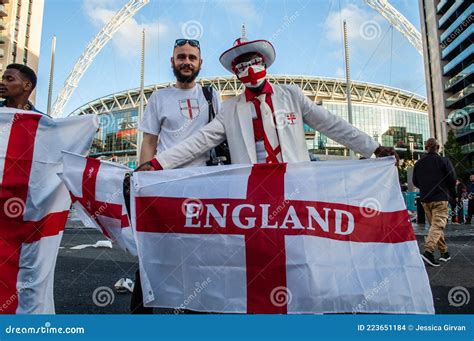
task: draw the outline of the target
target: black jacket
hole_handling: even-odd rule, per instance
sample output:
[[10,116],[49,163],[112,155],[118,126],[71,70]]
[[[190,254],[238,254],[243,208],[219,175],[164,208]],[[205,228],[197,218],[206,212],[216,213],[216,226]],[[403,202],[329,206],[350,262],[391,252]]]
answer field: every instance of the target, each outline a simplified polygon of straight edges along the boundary
[[450,196],[455,199],[456,195],[455,188],[456,178],[456,174],[451,162],[447,158],[443,157],[436,153],[428,153],[415,163],[413,175],[413,184],[420,189],[420,198],[422,202],[448,201]]

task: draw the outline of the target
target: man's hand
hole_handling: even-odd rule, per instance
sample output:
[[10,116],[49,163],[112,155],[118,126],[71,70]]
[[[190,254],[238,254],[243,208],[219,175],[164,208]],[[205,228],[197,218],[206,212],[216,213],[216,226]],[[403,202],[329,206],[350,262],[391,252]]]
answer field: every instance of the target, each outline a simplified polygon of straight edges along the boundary
[[146,171],[152,171],[161,170],[163,169],[160,164],[155,157],[153,159],[140,165],[140,166],[135,169],[135,172]]
[[400,159],[398,154],[393,147],[386,147],[380,146],[374,151],[374,155],[377,157],[383,157],[392,155],[395,156],[396,160],[395,166],[398,166]]

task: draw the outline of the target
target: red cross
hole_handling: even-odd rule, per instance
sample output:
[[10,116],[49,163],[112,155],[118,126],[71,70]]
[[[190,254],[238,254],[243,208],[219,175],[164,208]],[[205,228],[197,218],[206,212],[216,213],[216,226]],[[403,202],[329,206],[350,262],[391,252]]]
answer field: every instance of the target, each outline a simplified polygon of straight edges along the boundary
[[[198,105],[196,100],[193,99],[193,101],[196,101],[196,105],[192,106],[194,105],[191,103],[191,99],[187,99],[185,100],[180,100],[180,110],[187,110],[189,115],[189,117],[192,121],[193,117],[193,109],[199,111],[199,105]],[[181,107],[181,103],[185,103],[185,107]]]
[[[284,176],[287,164],[258,164],[253,166],[248,182],[246,199],[199,199],[202,205],[209,204],[228,204],[228,216],[237,205],[246,204],[257,206],[262,203],[270,205],[269,225],[282,220],[285,215],[285,207],[292,205],[299,216],[303,226],[308,227],[308,221],[304,219],[306,206],[335,208],[351,212],[359,228],[350,235],[338,235],[331,231],[327,232],[320,229],[262,228],[262,219],[257,217],[255,228],[241,229],[233,224],[231,217],[227,216],[227,224],[224,229],[216,223],[210,228],[193,228],[185,227],[185,217],[182,212],[183,201],[190,200],[186,198],[136,197],[137,232],[245,235],[245,245],[247,286],[247,313],[287,313],[287,305],[273,304],[271,294],[276,287],[287,287],[286,270],[285,236],[298,235],[314,236],[346,241],[369,242],[387,242],[392,243],[415,239],[406,211],[390,212],[382,213],[372,216],[363,215],[359,207],[346,205],[297,200],[285,200],[284,187]],[[249,211],[242,210],[240,219],[244,220]],[[330,221],[330,226],[334,226],[334,221]],[[397,229],[392,228],[398,224]]]
[[[254,130],[254,136],[256,137],[263,134],[263,138],[265,150],[267,155],[266,159],[266,163],[273,164],[278,163],[278,156],[281,152],[281,148],[278,133],[278,129],[276,132],[278,141],[278,145],[273,149],[271,144],[265,132],[263,124],[263,120],[260,105],[260,101],[257,96],[252,99],[256,113],[257,119],[253,120]],[[274,113],[273,104],[270,95],[266,93],[265,100],[271,111],[274,124],[274,127],[276,127],[276,119],[273,113]]]
[[[0,313],[15,314],[18,305],[18,301],[16,284],[19,270],[20,255],[22,244],[35,242],[44,237],[56,235],[64,229],[69,211],[50,213],[39,221],[25,221],[23,217],[25,204],[27,200],[29,179],[31,170],[37,130],[42,115],[24,114],[15,114],[12,124],[6,152],[3,177],[0,186]],[[8,210],[7,201],[14,199],[18,203],[17,207],[19,211]]]
[[248,70],[248,75],[240,78],[239,80],[243,83],[249,83],[253,85],[257,84],[257,83],[260,79],[266,75],[266,71],[265,69],[261,71],[255,72],[254,72],[253,68],[250,67]]
[[101,229],[106,237],[111,238],[107,231],[98,218],[100,216],[104,216],[120,220],[121,222],[121,227],[126,227],[130,226],[127,215],[122,214],[122,205],[106,202],[96,200],[96,188],[98,172],[101,165],[100,160],[92,158],[86,158],[86,165],[83,172],[82,185],[82,197],[76,197],[71,192],[71,195],[73,202],[78,201],[87,211]]
[[293,125],[295,124],[296,116],[294,113],[288,113],[287,115],[286,113],[287,122],[288,120],[290,124]]

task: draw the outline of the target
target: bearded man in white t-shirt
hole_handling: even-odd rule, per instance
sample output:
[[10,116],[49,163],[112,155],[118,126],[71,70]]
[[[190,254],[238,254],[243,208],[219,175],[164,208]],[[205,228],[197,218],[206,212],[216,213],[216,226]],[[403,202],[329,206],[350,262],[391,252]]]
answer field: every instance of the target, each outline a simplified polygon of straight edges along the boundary
[[[209,120],[209,107],[201,85],[196,83],[195,80],[200,71],[202,63],[199,41],[192,39],[177,39],[174,46],[173,55],[171,59],[171,66],[176,79],[176,86],[156,91],[150,97],[142,119],[139,123],[138,129],[143,132],[143,141],[140,156],[140,164],[152,159],[156,155],[178,144],[207,124]],[[210,157],[209,152],[205,152],[195,159],[180,167],[205,166]],[[212,101],[215,113],[219,113],[220,107],[219,95],[212,90]]]
[[[152,159],[158,154],[178,144],[209,123],[210,119],[209,106],[201,85],[196,83],[195,80],[201,69],[202,61],[199,41],[191,39],[176,39],[171,60],[171,66],[176,79],[176,86],[155,91],[150,97],[142,119],[138,126],[139,130],[143,132],[143,139],[140,156],[140,164]],[[131,313],[136,314],[153,314],[153,308],[144,307],[139,273],[137,270],[135,285],[131,301]],[[181,167],[206,166],[206,162],[210,159],[210,152],[206,151],[190,162],[181,165]],[[220,110],[220,97],[211,87],[213,108],[216,115]],[[152,165],[141,165],[140,170],[153,170]]]

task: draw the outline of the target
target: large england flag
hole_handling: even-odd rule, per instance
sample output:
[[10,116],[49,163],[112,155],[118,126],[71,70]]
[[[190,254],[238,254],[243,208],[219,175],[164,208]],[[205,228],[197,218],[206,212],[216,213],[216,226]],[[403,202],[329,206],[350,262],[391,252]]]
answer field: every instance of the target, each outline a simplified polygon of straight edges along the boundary
[[400,190],[394,159],[390,158],[355,161],[331,161],[314,163],[238,165],[138,173],[133,175],[132,220],[136,234],[145,306],[183,308],[199,311],[249,313],[434,313],[431,289]]
[[86,153],[89,149],[97,128],[94,115],[75,117],[64,119],[52,119],[44,115],[28,111],[24,112],[9,108],[0,108],[0,288],[0,313],[40,313],[47,314],[55,312],[53,294],[54,271],[58,250],[71,202],[68,191],[56,174],[62,170],[61,149],[79,153]]
[[61,177],[70,192],[74,206],[81,220],[85,226],[96,228],[103,233],[105,237],[117,244],[120,248],[136,256],[136,245],[126,209],[124,198],[124,178],[126,174],[132,171],[130,168],[114,163],[87,157],[71,153],[63,152],[64,168]]

